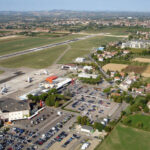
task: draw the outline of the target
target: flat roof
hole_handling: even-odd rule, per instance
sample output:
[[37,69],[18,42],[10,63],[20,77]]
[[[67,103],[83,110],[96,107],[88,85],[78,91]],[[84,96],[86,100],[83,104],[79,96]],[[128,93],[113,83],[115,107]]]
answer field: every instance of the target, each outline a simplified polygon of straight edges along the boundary
[[29,106],[28,101],[20,101],[9,98],[1,98],[0,101],[0,110],[3,112],[12,112],[16,111],[29,110]]

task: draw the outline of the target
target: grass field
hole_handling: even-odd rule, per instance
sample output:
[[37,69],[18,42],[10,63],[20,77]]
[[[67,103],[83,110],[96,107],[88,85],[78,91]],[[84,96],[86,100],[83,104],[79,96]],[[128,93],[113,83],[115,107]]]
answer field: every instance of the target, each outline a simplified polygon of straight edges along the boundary
[[[0,61],[0,66],[12,68],[21,67],[23,66],[35,68],[42,68],[50,66],[59,56],[66,48],[66,46],[62,46],[59,48],[53,48],[39,52],[30,53],[25,55],[15,57]],[[58,63],[69,63],[73,61],[76,57],[83,56],[89,53],[90,51],[93,47],[97,47],[103,44],[106,44],[107,42],[114,41],[118,40],[118,38],[112,37],[102,37],[98,36],[100,37],[96,37],[80,41],[72,43],[71,45],[71,49],[64,55]]]
[[150,141],[149,143],[150,136],[150,132],[140,130],[129,127],[123,126],[122,124],[118,124],[108,137],[104,140],[102,144],[98,146],[95,150],[149,150],[150,148]]
[[131,120],[130,126],[137,128],[136,127],[137,123],[141,122],[142,124],[143,122],[143,128],[141,129],[148,131],[150,131],[150,116],[139,114],[134,114],[136,115],[132,115],[128,116],[129,120]]
[[106,73],[109,69],[111,71],[119,71],[120,72],[128,66],[129,65],[119,64],[109,63],[110,64],[106,64],[104,67],[103,65],[103,69]]
[[67,45],[61,45],[63,46],[59,46],[45,50],[33,53],[31,53],[24,55],[11,58],[8,58],[10,59],[0,61],[0,65],[4,67],[13,68],[26,67],[35,68],[39,69],[37,68],[44,68],[49,66],[59,57],[60,53],[64,52],[64,51],[67,47]]
[[69,63],[73,61],[73,59],[77,58],[75,57],[83,56],[87,54],[91,51],[92,48],[101,46],[101,45],[109,43],[107,42],[116,41],[120,39],[121,38],[113,37],[108,37],[98,36],[93,38],[92,38],[82,41],[80,41],[70,44],[71,46],[71,48],[64,56],[59,62],[60,64]]
[[36,37],[29,37],[21,36],[14,38],[2,40],[0,40],[0,55],[8,54],[11,53],[24,50],[31,48],[38,47],[44,45],[58,42],[63,41],[70,39],[72,39],[83,36],[84,35],[68,35],[68,36],[48,38]]

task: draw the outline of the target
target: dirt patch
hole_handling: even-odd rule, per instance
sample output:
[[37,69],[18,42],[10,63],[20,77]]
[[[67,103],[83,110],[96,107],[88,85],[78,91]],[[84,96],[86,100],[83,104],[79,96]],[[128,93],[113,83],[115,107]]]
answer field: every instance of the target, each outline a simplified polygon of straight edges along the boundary
[[150,63],[150,59],[146,58],[136,58],[132,60],[134,61],[146,63]]
[[17,35],[11,35],[13,36],[8,36],[0,37],[0,41],[2,38],[2,40],[6,39],[15,38],[19,36]]
[[122,71],[130,73],[128,72],[134,72],[140,74],[141,74],[145,71],[147,67],[145,66],[138,66],[130,65],[128,66]]
[[150,66],[148,66],[142,74],[142,76],[146,77],[150,77]]
[[119,72],[126,68],[128,65],[121,64],[117,64],[109,63],[111,64],[108,64],[104,66],[103,65],[103,69],[106,73],[107,70],[114,71],[119,71]]

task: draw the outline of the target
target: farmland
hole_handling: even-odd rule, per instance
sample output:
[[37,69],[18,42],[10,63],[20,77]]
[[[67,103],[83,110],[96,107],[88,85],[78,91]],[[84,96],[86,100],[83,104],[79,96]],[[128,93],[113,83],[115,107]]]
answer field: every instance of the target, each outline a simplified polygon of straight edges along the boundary
[[119,72],[126,68],[128,65],[120,64],[108,63],[110,64],[108,64],[104,66],[103,67],[104,71],[108,72],[107,71],[107,70],[114,71],[119,71]]
[[15,38],[11,38],[0,40],[0,55],[10,54],[11,53],[24,50],[31,48],[33,48],[48,44],[64,41],[70,39],[72,39],[83,36],[84,35],[66,35],[68,36],[56,37],[52,37],[54,38],[48,37],[50,38],[46,37],[48,38],[42,37],[31,37],[23,36],[19,36]]
[[132,72],[133,72],[141,74],[145,71],[147,67],[145,66],[131,65],[127,66],[124,70],[124,72],[129,72],[127,73]]
[[121,124],[120,124],[118,125],[117,125],[108,137],[104,140],[102,144],[98,146],[95,150],[140,150],[144,149],[145,150],[149,150],[150,144],[149,140],[150,136],[150,132],[143,131],[138,129],[130,128],[132,127],[127,127]]
[[145,63],[150,63],[150,59],[146,58],[136,58],[132,60],[135,61]]
[[147,66],[143,73],[142,72],[142,76],[146,77],[150,77],[150,66]]

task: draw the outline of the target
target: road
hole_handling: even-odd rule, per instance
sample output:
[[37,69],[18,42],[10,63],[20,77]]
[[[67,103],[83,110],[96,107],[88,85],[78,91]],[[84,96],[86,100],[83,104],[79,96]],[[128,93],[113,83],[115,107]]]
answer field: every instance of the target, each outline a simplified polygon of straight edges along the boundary
[[90,60],[94,62],[98,67],[100,72],[106,77],[104,78],[109,78],[109,77],[102,68],[91,56],[90,54],[89,56],[88,56]]
[[97,36],[98,35],[89,35],[84,37],[73,39],[74,40],[69,40],[57,43],[55,43],[39,47],[35,48],[29,49],[22,51],[17,52],[10,54],[0,56],[0,60],[7,59],[8,58],[17,56],[27,54],[33,52],[41,51],[46,49],[58,46],[67,44],[78,41],[83,40]]

